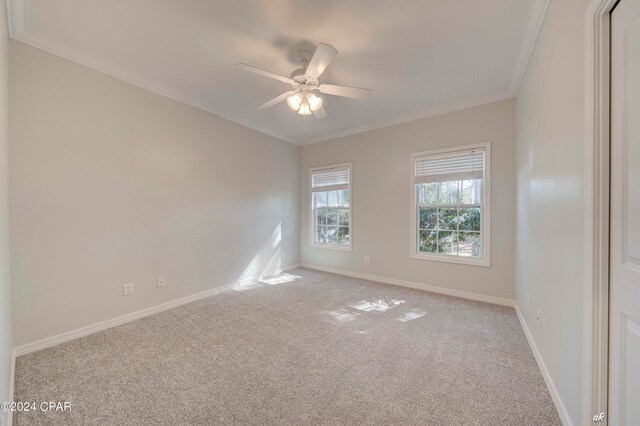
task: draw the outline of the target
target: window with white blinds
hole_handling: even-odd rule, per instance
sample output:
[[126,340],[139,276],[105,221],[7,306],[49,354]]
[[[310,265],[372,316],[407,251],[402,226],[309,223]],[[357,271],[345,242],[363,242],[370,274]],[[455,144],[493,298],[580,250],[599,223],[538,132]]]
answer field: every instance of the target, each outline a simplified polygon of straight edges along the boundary
[[412,169],[411,254],[415,258],[489,266],[489,200],[490,194],[489,175],[489,163],[490,143],[448,149],[415,153],[410,156]]
[[310,192],[311,204],[310,227],[311,232],[310,239],[310,244],[315,247],[330,248],[342,250],[351,250],[351,207],[350,202],[351,190],[350,186],[351,164],[342,164],[333,166],[310,169]]
[[341,166],[333,168],[314,170],[312,169],[311,175],[312,183],[312,191],[316,192],[317,191],[344,190],[349,188],[349,172],[350,170],[348,166]]
[[469,150],[422,155],[415,158],[415,184],[448,181],[455,181],[479,179],[483,179],[484,167],[484,159],[485,153],[484,149],[471,149]]

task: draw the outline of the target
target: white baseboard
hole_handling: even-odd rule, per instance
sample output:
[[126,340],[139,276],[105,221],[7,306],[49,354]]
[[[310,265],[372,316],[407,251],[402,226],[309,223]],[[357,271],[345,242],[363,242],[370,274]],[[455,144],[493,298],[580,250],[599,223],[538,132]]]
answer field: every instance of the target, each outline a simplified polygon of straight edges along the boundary
[[389,278],[355,272],[310,264],[303,263],[299,266],[306,268],[321,271],[378,282],[406,287],[442,294],[478,301],[512,307],[514,306],[514,301],[509,299],[494,297],[465,291],[430,285]]
[[[14,348],[14,358],[63,343],[72,340],[139,319],[192,302],[212,296],[220,291],[245,283],[257,280],[258,276],[229,284],[221,285],[205,291],[137,311],[91,325],[33,342]],[[281,271],[284,272],[300,267],[300,263],[286,267]]]
[[302,265],[301,263],[297,263],[289,266],[284,269],[283,268],[283,272],[292,271],[290,270],[296,269],[302,267]]
[[541,373],[544,379],[555,406],[563,425],[568,426],[573,426],[574,423],[571,420],[548,370],[544,362],[541,354],[537,347],[532,335],[517,304],[514,303],[514,307],[521,325],[523,329],[528,342],[531,348]]

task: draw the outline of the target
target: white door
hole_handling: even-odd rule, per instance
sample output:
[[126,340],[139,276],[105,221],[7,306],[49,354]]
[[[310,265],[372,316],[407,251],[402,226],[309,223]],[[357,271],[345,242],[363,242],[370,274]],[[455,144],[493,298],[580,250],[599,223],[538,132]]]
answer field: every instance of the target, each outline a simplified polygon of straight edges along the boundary
[[640,425],[640,0],[621,0],[612,13],[611,22],[611,193],[610,262],[610,294],[609,391],[609,425]]

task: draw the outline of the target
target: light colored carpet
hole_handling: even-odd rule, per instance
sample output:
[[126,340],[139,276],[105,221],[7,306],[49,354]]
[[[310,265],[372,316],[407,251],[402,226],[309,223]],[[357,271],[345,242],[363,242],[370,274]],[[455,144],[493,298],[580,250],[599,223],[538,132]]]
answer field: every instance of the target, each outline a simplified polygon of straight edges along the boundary
[[14,418],[17,425],[48,424],[117,425],[309,424],[556,425],[561,423],[513,309],[404,288],[303,269],[294,270],[280,279],[239,290],[228,289],[219,295],[19,358],[17,362],[16,401],[71,401],[72,411],[64,414],[20,413]]

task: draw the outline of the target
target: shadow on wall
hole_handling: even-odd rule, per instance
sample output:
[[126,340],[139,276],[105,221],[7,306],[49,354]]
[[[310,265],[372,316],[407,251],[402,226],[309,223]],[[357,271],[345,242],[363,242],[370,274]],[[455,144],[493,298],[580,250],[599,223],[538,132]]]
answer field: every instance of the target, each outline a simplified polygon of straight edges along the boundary
[[237,281],[233,288],[234,290],[241,291],[266,285],[274,285],[292,282],[301,278],[295,275],[283,273],[282,268],[282,225],[279,223],[258,253],[254,257]]

